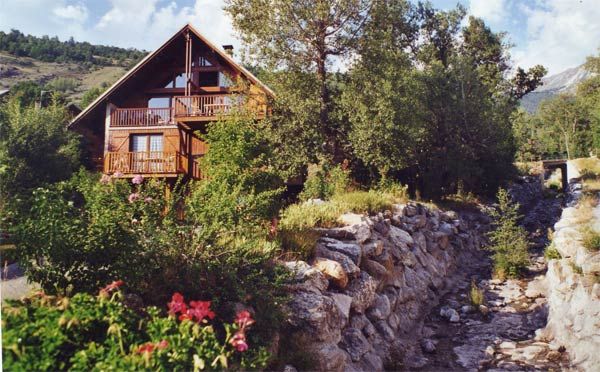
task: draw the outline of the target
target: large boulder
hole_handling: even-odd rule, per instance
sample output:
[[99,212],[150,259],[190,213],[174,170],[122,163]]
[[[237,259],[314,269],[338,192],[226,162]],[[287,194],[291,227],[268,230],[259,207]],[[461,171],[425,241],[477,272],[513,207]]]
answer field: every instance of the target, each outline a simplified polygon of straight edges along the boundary
[[334,285],[341,289],[346,288],[349,280],[348,276],[346,272],[340,263],[336,261],[324,258],[316,258],[313,264],[315,269],[323,273],[325,277],[329,279]]
[[348,277],[351,278],[357,277],[360,272],[360,268],[356,265],[352,259],[346,255],[329,249],[322,245],[318,244],[316,249],[315,254],[317,258],[324,258],[332,260],[338,262],[342,267]]
[[362,253],[362,249],[358,244],[342,242],[334,239],[328,238],[321,238],[318,244],[323,244],[328,249],[332,251],[341,253],[349,257],[356,265],[360,265]]
[[328,296],[324,296],[313,292],[305,291],[307,292],[296,292],[287,305],[289,314],[288,323],[294,330],[298,331],[306,337],[312,339],[319,341],[336,343],[340,341],[341,335],[341,330],[344,325],[344,317],[334,299]]

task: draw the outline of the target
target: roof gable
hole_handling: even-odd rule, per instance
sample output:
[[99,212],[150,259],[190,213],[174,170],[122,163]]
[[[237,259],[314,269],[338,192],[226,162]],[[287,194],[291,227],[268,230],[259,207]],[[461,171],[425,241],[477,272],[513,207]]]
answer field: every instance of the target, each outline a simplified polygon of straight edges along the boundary
[[170,45],[180,36],[186,31],[189,31],[212,50],[235,70],[249,80],[254,84],[262,89],[268,96],[273,97],[275,96],[274,92],[246,69],[235,61],[231,56],[211,42],[188,23],[185,25],[170,38],[158,48],[154,51],[150,53],[145,57],[97,98],[74,118],[68,125],[70,127],[74,126],[99,106],[105,99],[118,90],[121,86]]

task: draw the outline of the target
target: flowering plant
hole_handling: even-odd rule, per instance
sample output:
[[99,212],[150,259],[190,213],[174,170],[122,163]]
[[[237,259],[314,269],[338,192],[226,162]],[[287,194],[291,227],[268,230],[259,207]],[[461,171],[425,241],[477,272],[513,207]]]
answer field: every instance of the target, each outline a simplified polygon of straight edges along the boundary
[[254,321],[248,311],[239,312],[233,323],[218,323],[210,301],[191,301],[187,304],[182,295],[176,292],[168,304],[168,314],[155,307],[147,307],[143,316],[127,307],[127,298],[120,290],[124,285],[123,281],[117,280],[102,288],[98,296],[80,293],[70,298],[49,296],[41,292],[23,301],[10,301],[2,308],[3,326],[4,367],[8,370],[129,370],[227,370],[264,368],[269,356],[263,348],[250,349],[245,334]]

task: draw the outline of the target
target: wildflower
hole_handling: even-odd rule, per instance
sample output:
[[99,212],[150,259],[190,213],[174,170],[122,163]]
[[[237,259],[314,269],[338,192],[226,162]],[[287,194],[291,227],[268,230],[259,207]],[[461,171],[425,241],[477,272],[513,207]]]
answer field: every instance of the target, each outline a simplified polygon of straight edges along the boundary
[[129,202],[132,203],[136,201],[138,198],[139,200],[139,194],[137,193],[131,193],[128,198]]
[[151,354],[154,350],[155,349],[155,345],[152,343],[149,342],[142,345],[137,349],[137,353],[141,354],[143,353],[147,353]]
[[242,329],[244,329],[248,326],[252,325],[255,321],[252,318],[250,314],[247,310],[243,310],[237,314],[235,321]]
[[151,197],[146,197],[144,200],[144,202],[149,203],[153,201],[153,198]]
[[169,345],[168,341],[165,340],[161,340],[157,345],[156,343],[156,348],[160,350],[167,348]]
[[234,335],[229,341],[231,345],[235,347],[237,351],[242,352],[248,350],[248,344],[247,344],[245,335],[243,331],[239,331],[234,334]]
[[117,178],[122,177],[123,177],[124,174],[121,172],[119,171],[117,171],[113,173],[113,177]]
[[109,175],[105,174],[103,174],[100,180],[100,183],[105,184],[106,184],[110,183],[111,179],[111,177]]
[[143,176],[141,175],[137,175],[133,177],[132,182],[134,184],[140,185],[143,181]]
[[174,315],[178,313],[182,313],[182,315],[186,313],[187,311],[187,307],[181,294],[177,292],[175,292],[172,297],[172,301],[168,303],[169,313],[170,315]]
[[139,223],[138,219],[134,218],[132,220],[132,224],[138,224]]
[[187,312],[191,317],[195,318],[196,322],[201,322],[207,317],[212,320],[215,316],[215,313],[210,310],[211,301],[190,301],[190,307]]

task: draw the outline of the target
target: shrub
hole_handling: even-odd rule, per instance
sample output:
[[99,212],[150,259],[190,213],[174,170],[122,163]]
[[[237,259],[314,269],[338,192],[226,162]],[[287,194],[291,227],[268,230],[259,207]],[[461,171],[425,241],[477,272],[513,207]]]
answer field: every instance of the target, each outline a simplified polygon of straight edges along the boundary
[[331,202],[322,202],[318,203],[308,202],[300,204],[293,204],[286,208],[281,214],[281,220],[279,224],[281,229],[292,230],[302,230],[314,227],[331,227],[336,225],[338,217],[345,212],[337,203]]
[[308,175],[304,185],[303,190],[299,196],[300,200],[305,201],[311,199],[318,199],[327,200],[337,193],[342,193],[346,191],[350,185],[350,179],[349,172],[343,169],[340,165],[332,166],[325,161],[324,161],[319,164],[312,164],[308,166]]
[[561,259],[562,257],[559,252],[556,248],[553,242],[545,248],[544,252],[544,256],[546,260],[557,259]]
[[391,210],[395,200],[393,196],[383,193],[371,190],[367,191],[356,191],[334,195],[332,201],[340,206],[341,209],[352,212],[357,213],[372,214],[386,210]]
[[474,307],[479,307],[479,306],[484,304],[485,302],[484,291],[478,287],[474,280],[473,282],[472,280],[469,295],[469,299],[472,305],[476,306]]
[[489,233],[490,243],[489,249],[493,252],[494,271],[498,277],[515,277],[519,276],[529,263],[527,234],[523,227],[518,225],[518,214],[519,204],[511,202],[508,192],[502,188],[497,192],[498,208],[489,212],[493,220],[493,230]]
[[216,370],[256,369],[264,367],[268,357],[266,351],[248,341],[249,329],[254,322],[247,310],[239,312],[233,323],[221,323],[210,308],[210,302],[198,301],[185,302],[181,294],[174,294],[169,305],[169,315],[154,307],[136,311],[131,308],[131,299],[116,290],[122,282],[114,282],[102,290],[98,296],[80,293],[70,297],[53,297],[40,293],[22,302],[10,301],[2,308],[3,328],[3,366],[8,370],[195,370],[203,369]]
[[583,246],[590,251],[600,251],[600,233],[596,232],[592,227],[588,226],[583,229],[582,233],[583,237]]

